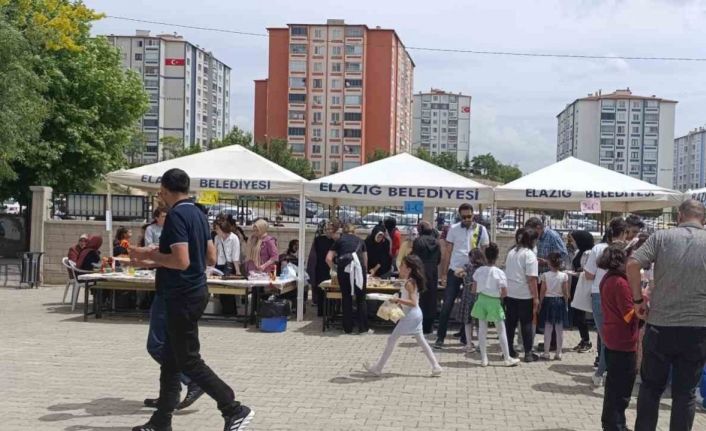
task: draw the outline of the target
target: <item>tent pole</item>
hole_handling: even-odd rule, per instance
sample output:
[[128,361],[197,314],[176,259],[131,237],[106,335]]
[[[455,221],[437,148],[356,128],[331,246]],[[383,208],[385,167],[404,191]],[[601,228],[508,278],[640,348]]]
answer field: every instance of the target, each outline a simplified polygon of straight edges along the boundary
[[492,193],[492,198],[493,196],[491,207],[491,241],[497,242],[496,236],[497,226],[497,215],[496,217],[497,209],[497,202],[495,199],[495,193],[493,188]]
[[306,214],[306,210],[304,190],[304,183],[302,183],[300,193],[299,224],[299,240],[298,257],[299,263],[298,267],[297,300],[297,321],[302,321],[304,312],[304,298],[305,270],[306,266],[305,257],[305,246]]
[[114,247],[110,246],[112,238],[112,221],[113,217],[112,208],[112,197],[111,184],[108,180],[106,183],[107,187],[106,214],[106,231],[108,231],[108,256],[112,258],[113,256],[113,248]]

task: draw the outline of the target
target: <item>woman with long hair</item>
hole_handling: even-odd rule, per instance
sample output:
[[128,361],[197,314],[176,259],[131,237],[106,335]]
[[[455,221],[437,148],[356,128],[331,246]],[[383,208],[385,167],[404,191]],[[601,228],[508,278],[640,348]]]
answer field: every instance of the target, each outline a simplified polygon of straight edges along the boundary
[[[594,237],[589,231],[583,230],[575,230],[570,233],[569,236],[575,245],[576,251],[572,260],[572,269],[576,275],[571,277],[571,299],[573,300],[579,280],[579,275],[583,270],[591,250],[594,246]],[[572,307],[570,311],[573,323],[579,331],[581,340],[573,350],[582,353],[586,352],[591,350],[593,346],[590,340],[588,326],[586,322],[586,312]]]
[[441,376],[442,369],[423,335],[422,326],[423,316],[419,304],[419,294],[425,290],[426,283],[422,261],[416,255],[408,255],[403,259],[400,269],[400,277],[405,280],[404,286],[400,288],[400,297],[393,297],[390,301],[401,305],[406,316],[399,320],[388,340],[382,355],[378,361],[373,365],[365,363],[363,368],[373,375],[380,376],[385,365],[392,353],[400,337],[410,335],[414,337],[432,367],[432,376]]
[[130,239],[132,235],[131,231],[125,226],[119,226],[116,232],[115,238],[113,242],[113,256],[127,255],[130,247]]

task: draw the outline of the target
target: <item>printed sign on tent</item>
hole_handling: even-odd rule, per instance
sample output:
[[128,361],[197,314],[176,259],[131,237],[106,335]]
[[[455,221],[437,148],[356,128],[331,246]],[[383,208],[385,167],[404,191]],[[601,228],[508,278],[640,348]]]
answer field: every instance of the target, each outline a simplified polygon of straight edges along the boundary
[[580,209],[582,213],[587,214],[601,214],[601,203],[600,199],[592,198],[591,198],[580,201]]
[[423,214],[424,210],[424,202],[422,201],[404,201],[404,208],[405,214]]
[[198,195],[198,203],[206,205],[213,205],[219,202],[219,195],[218,191],[201,191]]

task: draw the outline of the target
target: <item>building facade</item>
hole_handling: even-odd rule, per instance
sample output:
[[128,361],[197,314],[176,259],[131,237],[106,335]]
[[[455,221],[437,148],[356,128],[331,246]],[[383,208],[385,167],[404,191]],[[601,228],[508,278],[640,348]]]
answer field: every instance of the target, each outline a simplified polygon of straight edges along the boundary
[[461,164],[470,158],[470,130],[471,108],[471,96],[450,93],[432,88],[428,93],[419,93],[414,95],[413,104],[413,131],[412,146],[414,150],[423,149],[433,155],[448,153],[454,155]]
[[254,139],[257,144],[264,144],[273,139],[286,139],[294,154],[309,159],[316,174],[320,176],[352,168],[366,162],[366,156],[380,150],[393,154],[411,150],[412,100],[414,63],[394,30],[376,28],[372,29],[364,25],[348,25],[342,20],[328,20],[326,24],[290,24],[285,28],[269,28],[269,63],[267,79],[255,81]]
[[674,189],[684,191],[702,188],[706,187],[706,129],[702,127],[690,132],[686,135],[675,139],[674,144]]
[[557,117],[558,126],[557,143],[557,161],[572,156],[633,177],[664,187],[673,188],[674,174],[674,127],[676,102],[651,96],[647,97],[633,95],[629,88],[608,94],[596,93],[575,101],[567,106]]
[[162,159],[161,139],[167,137],[173,137],[181,140],[185,147],[198,146],[203,148],[215,139],[222,139],[230,128],[230,67],[218,60],[210,53],[186,41],[179,35],[150,35],[149,31],[138,30],[134,36],[107,36],[108,40],[120,50],[123,67],[134,71],[142,77],[145,89],[149,96],[149,109],[142,119],[140,126],[147,144],[141,161],[151,163]]

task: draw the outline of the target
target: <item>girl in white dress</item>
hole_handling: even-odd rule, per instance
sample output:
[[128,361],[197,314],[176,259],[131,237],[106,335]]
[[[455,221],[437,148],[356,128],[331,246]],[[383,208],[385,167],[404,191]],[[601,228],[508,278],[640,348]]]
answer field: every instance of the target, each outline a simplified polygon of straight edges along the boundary
[[402,259],[402,263],[399,269],[400,277],[407,280],[400,290],[400,297],[391,299],[390,301],[401,305],[405,315],[398,323],[389,337],[381,358],[373,366],[367,363],[363,364],[364,369],[376,376],[380,376],[385,365],[392,353],[399,338],[403,336],[413,336],[421,348],[432,367],[432,376],[441,376],[442,369],[423,335],[422,324],[423,317],[419,304],[419,296],[425,289],[424,267],[420,259],[415,255],[408,255]]

